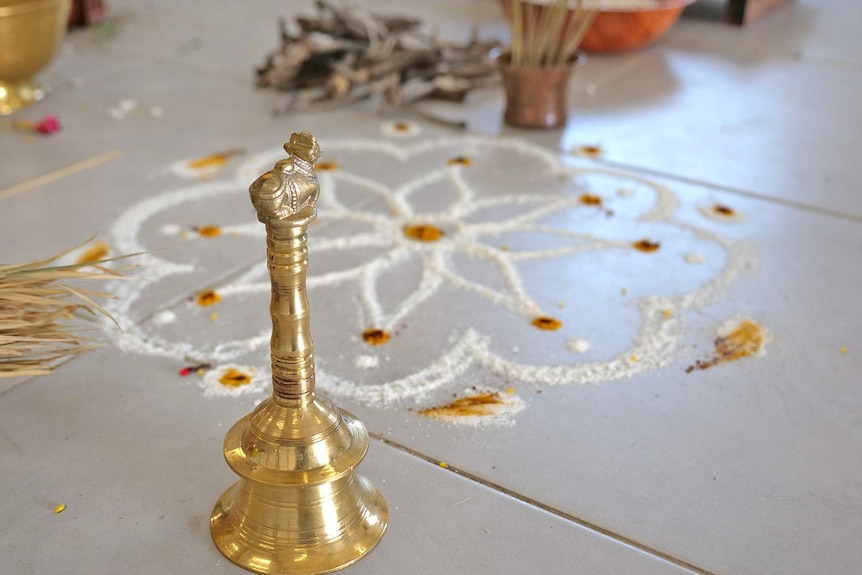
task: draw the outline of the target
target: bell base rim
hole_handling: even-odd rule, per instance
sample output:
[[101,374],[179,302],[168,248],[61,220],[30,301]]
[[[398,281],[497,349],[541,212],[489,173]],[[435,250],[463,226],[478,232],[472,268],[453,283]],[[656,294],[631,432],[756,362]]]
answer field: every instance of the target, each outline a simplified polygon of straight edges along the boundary
[[[378,508],[377,516],[383,518],[378,524],[368,527],[362,540],[353,542],[352,546],[325,562],[318,558],[314,564],[302,565],[303,561],[316,550],[332,544],[329,540],[312,547],[298,547],[288,544],[282,545],[275,549],[269,549],[251,544],[241,533],[241,526],[229,512],[230,502],[233,498],[235,489],[242,482],[238,482],[225,491],[216,503],[210,518],[210,530],[213,542],[221,554],[235,565],[252,572],[267,575],[322,575],[338,571],[354,564],[370,553],[382,539],[388,526],[388,504],[373,485],[366,483],[373,492],[372,500]],[[291,563],[290,569],[279,569],[273,566],[286,564]],[[364,478],[358,478],[365,482]]]
[[7,116],[32,105],[44,99],[45,95],[45,90],[35,81],[29,79],[27,80],[0,80],[0,116]]

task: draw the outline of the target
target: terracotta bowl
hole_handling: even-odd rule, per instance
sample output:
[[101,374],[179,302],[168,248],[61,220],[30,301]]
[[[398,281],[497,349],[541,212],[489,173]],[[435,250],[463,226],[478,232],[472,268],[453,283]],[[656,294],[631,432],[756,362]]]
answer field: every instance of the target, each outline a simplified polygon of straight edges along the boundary
[[[668,31],[678,19],[685,7],[696,0],[658,0],[653,8],[601,10],[582,41],[580,49],[591,53],[610,52],[623,52],[643,47],[655,41]],[[510,0],[498,0],[504,12],[509,19]],[[538,13],[546,9],[542,6]],[[573,11],[569,11],[569,17]]]
[[581,50],[594,53],[609,52],[623,52],[647,46],[665,34],[679,18],[686,6],[695,0],[667,0],[658,3],[657,8],[626,11],[600,11],[581,43]]

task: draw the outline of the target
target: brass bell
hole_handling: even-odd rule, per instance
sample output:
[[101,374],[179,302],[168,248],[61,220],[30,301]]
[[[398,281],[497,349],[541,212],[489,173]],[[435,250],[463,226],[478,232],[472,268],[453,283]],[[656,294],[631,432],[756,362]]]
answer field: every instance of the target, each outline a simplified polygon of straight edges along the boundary
[[273,327],[271,341],[273,394],[229,430],[223,446],[228,466],[242,478],[222,495],[211,514],[211,533],[216,547],[232,562],[255,573],[323,574],[348,566],[369,552],[381,540],[388,522],[387,502],[373,485],[353,471],[366,455],[369,439],[363,423],[316,394],[313,351],[306,288],[308,224],[315,219],[319,186],[314,166],[321,152],[312,134],[305,132],[293,135],[285,147],[288,157],[249,186],[252,202],[267,230],[267,256],[272,288],[270,309]]

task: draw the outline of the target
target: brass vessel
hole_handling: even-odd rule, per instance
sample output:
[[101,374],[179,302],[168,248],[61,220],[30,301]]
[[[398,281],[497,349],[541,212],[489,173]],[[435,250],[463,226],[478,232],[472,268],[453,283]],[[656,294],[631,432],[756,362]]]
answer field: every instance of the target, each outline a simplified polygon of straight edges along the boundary
[[250,187],[251,200],[267,230],[267,256],[272,288],[270,309],[273,327],[271,341],[273,395],[234,425],[225,438],[224,453],[228,464],[242,479],[221,496],[211,515],[211,534],[218,549],[233,563],[257,573],[328,573],[354,563],[373,548],[382,537],[388,523],[387,503],[374,486],[353,471],[366,455],[369,441],[366,429],[360,421],[316,394],[313,349],[306,292],[307,250],[307,226],[316,216],[315,204],[319,188],[314,166],[321,152],[311,133],[294,134],[285,147],[289,158],[277,162],[273,170],[261,176]]
[[70,0],[0,0],[0,116],[8,115],[43,98],[46,93],[32,78],[51,62],[63,38],[69,17]]

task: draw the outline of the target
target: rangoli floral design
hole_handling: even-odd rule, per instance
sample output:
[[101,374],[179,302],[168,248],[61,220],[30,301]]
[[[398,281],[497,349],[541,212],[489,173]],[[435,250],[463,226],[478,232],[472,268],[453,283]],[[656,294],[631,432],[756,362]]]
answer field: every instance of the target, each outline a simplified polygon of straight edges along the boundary
[[[677,198],[668,188],[645,178],[559,155],[520,139],[471,136],[410,138],[384,130],[382,139],[321,141],[319,220],[309,231],[310,266],[308,284],[314,317],[319,386],[326,391],[372,405],[431,404],[434,397],[463,390],[465,382],[546,385],[594,383],[627,377],[671,362],[681,343],[685,310],[717,301],[740,273],[755,266],[755,258],[747,245],[675,217]],[[248,185],[284,154],[276,150],[246,159],[229,179],[215,178],[144,199],[127,210],[113,226],[110,242],[119,253],[152,250],[159,241],[176,244],[178,250],[154,251],[142,256],[143,280],[116,286],[122,295],[109,310],[125,324],[117,344],[127,350],[236,368],[243,361],[258,375],[267,371],[269,328],[265,313],[270,289],[263,253],[264,229],[244,206]],[[189,300],[166,305],[155,315],[140,317],[136,312],[146,294],[173,276],[193,278],[197,265],[194,254],[223,250],[246,239],[245,249],[223,280],[192,293]],[[249,309],[260,310],[260,322],[230,321]],[[218,303],[204,309],[194,299],[209,290]],[[255,389],[267,389],[265,376],[248,380]],[[187,222],[190,212],[208,221]],[[237,387],[235,393],[248,393],[249,387]]]

